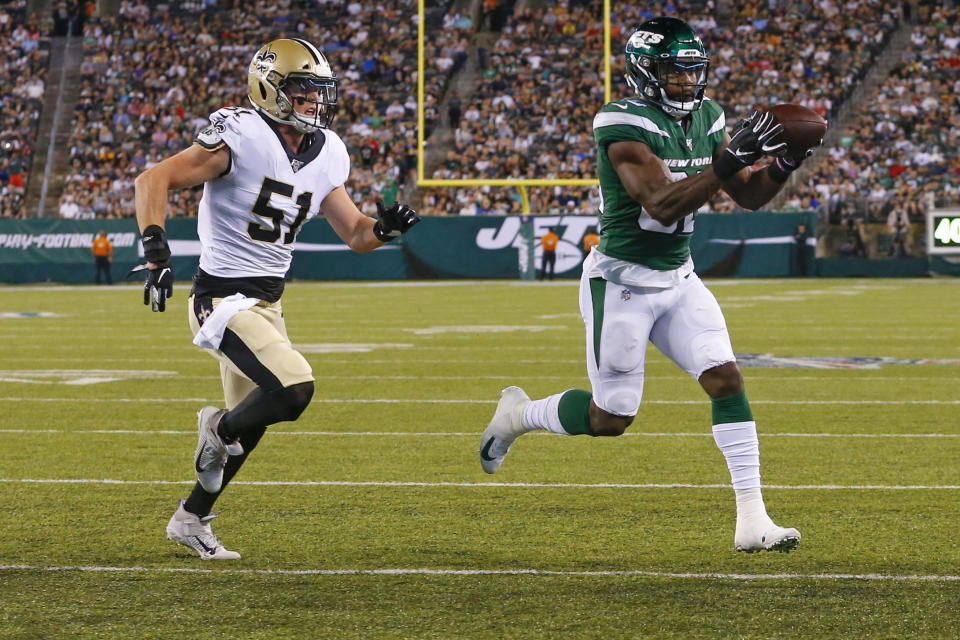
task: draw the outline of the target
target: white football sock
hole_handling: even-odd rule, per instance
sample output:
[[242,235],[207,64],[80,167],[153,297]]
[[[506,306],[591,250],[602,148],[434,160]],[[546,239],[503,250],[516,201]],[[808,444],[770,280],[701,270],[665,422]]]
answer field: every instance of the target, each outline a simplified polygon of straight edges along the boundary
[[731,477],[732,486],[735,490],[760,488],[759,449],[755,421],[729,423],[713,425],[713,433],[715,442],[725,457]]
[[736,497],[738,528],[757,529],[764,531],[773,524],[766,511],[760,486],[759,455],[759,448],[755,421],[719,424],[713,426],[714,440],[726,459]]
[[562,427],[559,415],[559,407],[560,399],[563,393],[558,393],[543,399],[531,401],[524,409],[522,419],[522,425],[529,430],[542,430],[563,435],[571,435]]

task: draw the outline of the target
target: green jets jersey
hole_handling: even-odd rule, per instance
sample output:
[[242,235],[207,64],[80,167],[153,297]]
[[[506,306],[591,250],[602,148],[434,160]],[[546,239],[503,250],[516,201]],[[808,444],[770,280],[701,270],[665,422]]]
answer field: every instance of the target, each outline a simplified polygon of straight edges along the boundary
[[598,146],[598,172],[602,202],[599,220],[602,228],[599,249],[604,255],[659,270],[671,270],[682,266],[690,256],[689,245],[694,228],[694,212],[670,226],[660,225],[627,192],[607,155],[608,144],[618,141],[637,141],[645,144],[667,165],[675,181],[695,175],[712,164],[712,158],[722,144],[725,133],[725,118],[722,108],[715,102],[705,98],[700,109],[692,113],[689,129],[685,132],[681,125],[656,107],[637,99],[625,99],[605,104],[593,120],[594,137]]

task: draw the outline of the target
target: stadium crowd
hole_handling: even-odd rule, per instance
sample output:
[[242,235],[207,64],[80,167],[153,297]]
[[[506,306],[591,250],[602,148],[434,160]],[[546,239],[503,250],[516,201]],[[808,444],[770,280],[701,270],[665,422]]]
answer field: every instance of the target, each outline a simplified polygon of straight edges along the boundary
[[[414,0],[392,0],[370,3],[305,0],[261,1],[250,3],[210,0],[166,5],[124,0],[118,15],[89,20],[84,33],[84,59],[81,66],[83,87],[77,104],[70,146],[71,169],[61,201],[61,214],[73,217],[125,217],[133,214],[132,178],[163,158],[187,146],[211,112],[221,107],[246,105],[246,69],[254,52],[262,43],[279,36],[298,36],[321,44],[340,80],[340,109],[334,128],[348,143],[354,165],[347,188],[364,211],[373,214],[378,197],[391,202],[402,188],[414,185],[416,137],[416,95],[412,81],[416,76],[416,23],[404,18],[416,10]],[[425,74],[425,91],[432,97],[442,95],[452,74],[463,66],[473,22],[447,12],[448,1],[433,8],[427,19],[443,21],[433,30],[444,35],[430,40],[426,53],[433,64]],[[171,195],[170,215],[195,216],[201,188]]]
[[816,191],[821,202],[825,202],[832,222],[845,224],[848,219],[886,223],[895,219],[897,211],[902,210],[911,224],[923,222],[927,208],[956,205],[960,198],[960,96],[960,32],[957,9],[935,8],[928,23],[915,27],[899,64],[883,84],[876,89],[838,144],[830,148],[810,179],[808,188]]
[[[348,144],[354,164],[347,190],[372,215],[377,199],[411,198],[416,178],[416,25],[414,0],[382,0],[376,3],[335,0],[187,0],[158,3],[124,0],[117,15],[88,19],[83,34],[82,86],[69,147],[71,166],[59,208],[64,218],[125,217],[133,215],[133,179],[144,169],[187,146],[215,108],[245,105],[245,69],[256,46],[272,38],[296,35],[319,43],[341,80],[341,106],[334,128]],[[588,124],[604,99],[601,67],[603,32],[599,2],[571,0],[512,10],[514,2],[486,2],[478,25],[499,30],[489,51],[479,46],[472,18],[451,11],[452,0],[445,0],[428,11],[424,111],[427,137],[447,118],[454,133],[452,146],[430,178],[595,178],[595,148]],[[837,146],[819,153],[806,183],[791,186],[784,210],[827,210],[835,222],[851,217],[882,222],[902,208],[911,221],[919,220],[928,206],[960,200],[960,160],[957,153],[959,61],[957,11],[934,5],[915,32],[901,64],[869,102]],[[620,44],[634,25],[655,15],[674,15],[690,22],[702,35],[712,59],[708,95],[725,106],[728,129],[752,109],[786,101],[801,103],[830,118],[855,87],[900,19],[901,6],[860,0],[801,2],[774,10],[775,3],[735,0],[723,17],[712,6],[661,0],[653,4],[616,8],[611,20],[613,96],[630,94],[622,78]],[[0,183],[3,217],[22,216],[22,200],[42,102],[50,43],[36,16],[26,17],[24,0],[0,7],[0,41],[15,53],[1,64],[15,80],[13,90],[0,98]],[[421,212],[428,215],[484,215],[520,212],[522,195],[514,188],[454,188],[424,189]],[[529,188],[530,210],[540,213],[595,213],[600,198],[596,187]],[[454,75],[463,71],[474,50],[481,77],[472,94],[461,96],[441,115]],[[170,215],[194,216],[201,190],[172,194]],[[735,211],[735,204],[722,193],[700,211]]]
[[16,218],[25,216],[24,198],[29,177],[34,171],[31,165],[36,145],[39,122],[43,105],[50,51],[49,31],[36,14],[26,15],[26,0],[18,0],[0,5],[0,47],[6,53],[0,63],[0,75],[7,79],[4,90],[0,95],[0,218]]
[[[595,151],[588,124],[603,102],[602,55],[602,19],[598,3],[559,2],[540,9],[518,9],[508,21],[493,48],[474,100],[474,118],[467,110],[457,129],[456,150],[434,174],[434,178],[503,177],[552,178],[594,178]],[[752,109],[783,102],[797,102],[829,117],[848,96],[900,19],[898,7],[857,0],[841,5],[829,1],[793,4],[787,11],[772,11],[766,3],[741,0],[732,3],[728,24],[719,23],[712,9],[693,9],[669,0],[652,4],[614,8],[610,38],[613,43],[614,97],[630,94],[622,77],[621,43],[634,25],[658,15],[672,15],[686,20],[699,31],[712,58],[708,95],[725,107],[729,128]],[[449,188],[428,193],[424,213],[494,214],[517,210],[519,198],[513,190]],[[540,212],[595,212],[598,196],[595,188],[531,189],[530,209]],[[736,205],[723,194],[704,207],[703,211],[732,211]],[[571,51],[580,55],[579,65],[570,65]]]
[[[579,179],[595,177],[595,150],[588,124],[603,101],[603,81],[600,73],[602,52],[602,22],[591,7],[563,2],[536,9],[518,8],[507,19],[488,55],[479,56],[481,78],[459,121],[449,123],[455,130],[453,148],[431,177],[440,179],[509,178]],[[496,215],[521,211],[521,197],[515,188],[471,188],[453,187],[428,190],[423,205],[424,214]],[[529,189],[530,209],[541,213],[562,211],[594,213],[599,202],[597,188],[579,189],[562,187]]]

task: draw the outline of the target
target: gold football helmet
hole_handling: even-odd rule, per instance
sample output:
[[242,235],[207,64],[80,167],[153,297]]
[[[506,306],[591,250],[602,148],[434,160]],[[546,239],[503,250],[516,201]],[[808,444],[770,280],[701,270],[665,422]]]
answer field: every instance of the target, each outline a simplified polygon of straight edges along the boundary
[[[276,122],[292,126],[301,133],[311,133],[320,128],[329,128],[337,111],[337,95],[338,81],[323,53],[307,41],[298,38],[274,40],[262,47],[253,57],[248,72],[248,96],[255,109]],[[311,102],[316,105],[316,113],[312,115],[298,113],[293,107],[294,98],[300,103]],[[320,100],[304,99],[315,91]]]

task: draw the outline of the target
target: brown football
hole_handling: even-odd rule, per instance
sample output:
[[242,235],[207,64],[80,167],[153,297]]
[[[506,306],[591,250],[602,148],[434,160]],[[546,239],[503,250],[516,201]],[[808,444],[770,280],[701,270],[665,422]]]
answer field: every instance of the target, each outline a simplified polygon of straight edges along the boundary
[[784,131],[779,134],[775,140],[786,142],[788,155],[797,156],[818,145],[827,131],[827,123],[825,119],[811,109],[798,104],[779,104],[768,109],[784,127]]

